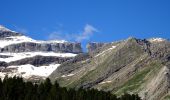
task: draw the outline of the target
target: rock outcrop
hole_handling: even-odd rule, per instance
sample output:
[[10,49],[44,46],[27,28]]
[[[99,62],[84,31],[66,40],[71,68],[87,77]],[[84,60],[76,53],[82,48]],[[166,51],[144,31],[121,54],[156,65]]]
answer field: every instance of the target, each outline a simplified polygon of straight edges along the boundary
[[52,63],[62,64],[62,63],[71,59],[72,59],[72,57],[68,58],[70,57],[66,58],[61,57],[49,56],[33,56],[35,57],[26,58],[19,60],[10,62],[9,64],[8,62],[8,66],[16,65],[14,66],[20,65],[24,65],[29,64],[39,67],[39,66],[48,65]]
[[2,39],[6,37],[15,36],[21,36],[23,34],[15,32],[8,29],[1,25],[0,26],[0,39]]
[[92,43],[88,43],[86,47],[89,53],[92,53],[96,50],[107,44],[108,43],[103,43],[91,42]]

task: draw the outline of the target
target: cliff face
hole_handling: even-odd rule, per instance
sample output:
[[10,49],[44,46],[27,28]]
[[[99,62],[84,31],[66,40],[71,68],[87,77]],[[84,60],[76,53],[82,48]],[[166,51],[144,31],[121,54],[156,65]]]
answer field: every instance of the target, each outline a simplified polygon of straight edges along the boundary
[[22,42],[24,43],[20,43],[8,45],[2,48],[0,48],[0,52],[16,52],[14,53],[21,52],[35,52],[39,51],[44,52],[53,52],[68,53],[66,52],[71,53],[81,53],[82,51],[81,44],[79,43],[68,43],[70,42],[62,43],[42,43],[26,42]]
[[15,36],[21,36],[22,34],[14,32],[6,31],[8,32],[1,32],[0,30],[0,39],[2,39],[6,37]]
[[98,49],[107,44],[108,43],[103,43],[91,42],[93,43],[88,43],[86,47],[89,53],[91,53]]

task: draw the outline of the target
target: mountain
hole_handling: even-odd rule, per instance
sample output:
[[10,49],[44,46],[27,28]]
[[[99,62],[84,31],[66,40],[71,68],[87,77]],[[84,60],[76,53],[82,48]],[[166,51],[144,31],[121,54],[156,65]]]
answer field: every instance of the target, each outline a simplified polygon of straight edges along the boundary
[[170,99],[170,41],[165,39],[161,38],[139,39],[131,37],[125,40],[108,43],[102,43],[92,42],[87,44],[87,48],[88,52],[83,54],[82,50],[81,43],[70,42],[63,40],[53,40],[47,41],[35,40],[21,33],[16,32],[6,28],[0,25],[0,78],[4,78],[6,74],[10,77],[17,76],[22,76],[26,80],[30,80],[34,82],[38,82],[48,77],[54,82],[56,79],[62,87],[75,88],[96,89],[110,92],[119,96],[126,92],[132,94],[132,93],[137,94],[144,100],[163,100]]
[[45,41],[35,40],[29,37],[24,35],[24,34],[13,31],[12,31],[1,25],[0,26],[0,78],[4,78],[6,74],[7,75],[11,77],[16,75],[17,76],[21,76],[25,78],[26,79],[32,79],[45,78],[49,76],[59,65],[66,61],[71,59],[77,55],[77,54],[82,53],[81,43],[73,43],[62,40],[57,40]]
[[57,80],[61,86],[72,88],[94,88],[99,90],[110,91],[117,95],[121,95],[126,92],[129,93],[137,93],[144,100],[159,100],[168,99],[170,96],[170,90],[169,92],[170,86],[170,41],[160,38],[142,39],[130,38],[126,39],[126,40],[109,43],[90,43],[87,45],[89,53],[86,53],[77,55],[76,57],[63,63],[49,76],[52,81]]

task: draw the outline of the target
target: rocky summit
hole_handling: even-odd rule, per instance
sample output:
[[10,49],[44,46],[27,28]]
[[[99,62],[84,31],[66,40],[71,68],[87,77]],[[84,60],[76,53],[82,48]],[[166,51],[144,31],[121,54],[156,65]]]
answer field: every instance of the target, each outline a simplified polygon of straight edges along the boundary
[[133,94],[137,94],[144,100],[165,100],[170,97],[170,41],[165,39],[159,38],[141,39],[133,38],[129,38],[125,40],[108,43],[102,43],[92,42],[87,44],[87,48],[88,52],[84,53],[82,51],[81,43],[68,42],[64,40],[55,40],[45,41],[35,40],[29,37],[17,32],[12,31],[8,29],[3,26],[0,26],[0,77],[3,78],[7,75],[10,77],[17,76],[22,76],[24,79],[38,81],[45,78],[49,77],[53,82],[57,80],[60,86],[71,88],[97,89],[99,90],[108,91],[119,96],[125,93]]

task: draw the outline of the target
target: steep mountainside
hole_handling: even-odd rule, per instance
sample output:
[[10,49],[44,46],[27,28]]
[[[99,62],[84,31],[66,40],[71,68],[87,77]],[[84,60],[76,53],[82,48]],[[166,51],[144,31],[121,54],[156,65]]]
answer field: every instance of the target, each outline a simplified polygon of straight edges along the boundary
[[95,88],[100,90],[109,91],[118,95],[125,93],[123,92],[133,93],[137,93],[145,100],[157,100],[164,99],[170,97],[169,95],[170,79],[169,81],[170,75],[170,69],[169,71],[170,65],[170,42],[164,39],[160,38],[154,38],[146,40],[146,39],[142,40],[133,38],[129,38],[129,39],[122,41],[98,45],[93,43],[87,46],[91,48],[91,45],[95,45],[97,47],[90,49],[90,53],[76,56],[74,59],[67,61],[62,64],[49,76],[53,81],[58,79],[60,85],[68,87],[83,88]]
[[64,62],[73,58],[78,54],[82,52],[81,45],[80,43],[72,43],[62,40],[58,41],[60,40],[45,41],[35,40],[20,33],[15,32],[8,29],[3,26],[0,25],[0,78],[4,78],[5,75],[12,76],[22,76],[27,79],[35,77],[41,77],[45,78],[53,72],[58,66]]

